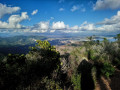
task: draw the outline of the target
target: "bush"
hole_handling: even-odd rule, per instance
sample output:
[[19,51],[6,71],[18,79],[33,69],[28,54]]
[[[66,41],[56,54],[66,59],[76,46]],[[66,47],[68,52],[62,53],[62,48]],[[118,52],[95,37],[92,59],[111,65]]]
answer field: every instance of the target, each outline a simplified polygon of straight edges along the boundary
[[94,55],[95,51],[93,50],[89,50],[88,53],[88,59],[91,60],[96,60],[96,56]]
[[[23,55],[15,54],[8,54],[6,60],[2,60],[0,63],[0,89],[3,90],[7,90],[8,87],[9,89],[10,90],[14,90],[18,89],[19,90],[23,90],[25,88],[34,87],[35,84],[41,83],[42,78],[45,77],[49,77],[51,79],[53,71],[57,73],[59,69],[60,65],[60,55],[58,51],[55,50],[57,49],[53,46],[47,41],[39,41],[38,39],[37,43],[39,43],[34,47],[32,49],[27,55],[21,54]],[[50,82],[51,87],[53,87],[58,88],[58,84],[51,80]],[[47,81],[46,82],[47,84]],[[39,89],[39,86],[38,87]]]
[[73,83],[74,90],[81,90],[81,74],[73,74],[71,78],[71,82]]
[[109,76],[114,74],[115,70],[115,69],[110,63],[106,62],[103,64],[103,67],[101,69],[102,74],[106,76],[108,79],[109,77]]

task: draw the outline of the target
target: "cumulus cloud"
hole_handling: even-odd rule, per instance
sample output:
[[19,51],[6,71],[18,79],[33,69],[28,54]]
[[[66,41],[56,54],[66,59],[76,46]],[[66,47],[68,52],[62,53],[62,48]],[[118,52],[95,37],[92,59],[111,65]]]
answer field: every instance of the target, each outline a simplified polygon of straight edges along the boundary
[[79,25],[81,26],[76,25],[72,27],[69,27],[69,25],[65,25],[63,21],[60,22],[60,21],[56,22],[53,22],[52,29],[51,27],[51,32],[54,32],[56,30],[60,30],[61,32],[68,33],[76,33],[82,31],[90,31],[97,30],[97,29],[93,23],[89,23],[86,21],[82,23],[84,24]]
[[20,22],[29,18],[29,15],[28,17],[27,12],[22,12],[20,17],[20,15],[11,15],[8,20],[8,22],[4,22],[0,21],[0,28],[4,28],[5,29],[10,28],[8,29],[15,28],[23,28],[22,24],[21,26],[20,23]]
[[79,28],[79,30],[95,30],[96,29],[94,24],[93,23],[89,23],[86,21],[82,24],[81,25]]
[[53,22],[51,29],[50,27],[51,31],[49,32],[55,32],[55,30],[60,30],[61,32],[68,33],[76,33],[82,31],[91,31],[98,30],[93,23],[89,23],[86,21],[82,23],[84,24],[79,25],[81,26],[76,25],[72,27],[69,27],[69,25],[65,25],[63,21],[59,21],[57,22]]
[[37,14],[38,10],[37,9],[35,10],[30,14],[33,15]]
[[93,6],[93,10],[98,10],[111,9],[115,9],[120,8],[120,0],[97,0],[96,4]]
[[6,14],[11,14],[20,10],[20,7],[13,7],[4,5],[0,3],[0,18],[1,18]]
[[64,8],[60,8],[59,11],[64,11]]
[[31,29],[32,32],[39,32],[43,33],[48,31],[49,27],[49,22],[48,21],[46,22],[41,22],[33,26]]
[[68,28],[68,25],[65,25],[63,21],[59,21],[57,22],[53,22],[52,25],[52,29],[55,30],[60,30]]
[[38,23],[36,26],[35,24],[35,28],[40,29],[48,29],[49,27],[49,22],[42,22]]
[[77,10],[79,10],[80,6],[76,5],[74,5],[71,9],[72,13],[73,12]]

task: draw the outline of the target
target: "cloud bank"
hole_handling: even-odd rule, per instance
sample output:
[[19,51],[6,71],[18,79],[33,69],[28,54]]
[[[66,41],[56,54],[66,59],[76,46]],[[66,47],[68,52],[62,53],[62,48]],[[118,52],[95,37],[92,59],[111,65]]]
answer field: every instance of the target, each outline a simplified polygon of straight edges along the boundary
[[[59,21],[51,23],[51,24],[50,26],[50,21],[42,21],[37,24],[33,25],[35,26],[30,26],[27,31],[24,32],[28,32],[41,33],[49,32],[52,33],[56,31],[57,30],[58,30],[65,33],[77,33],[83,31],[109,31],[107,32],[111,31],[115,31],[119,30],[120,32],[120,11],[118,11],[117,14],[108,19],[109,18],[107,18],[100,22],[96,23],[90,23],[86,21],[81,24],[80,26],[76,25],[75,25],[71,27],[68,25],[63,22],[65,21]],[[1,29],[4,28],[8,29],[13,28],[21,28],[24,26],[20,25],[20,22],[24,20],[29,19],[29,15],[28,17],[27,12],[22,12],[21,16],[19,15],[11,15],[8,20],[8,24],[7,22],[4,22],[0,21],[0,27]],[[98,25],[100,26],[97,26]]]
[[[18,7],[13,7],[9,6],[9,7],[5,5],[1,4],[0,5],[0,18],[1,18],[5,15],[8,14],[12,14],[8,19],[6,22],[1,19],[0,21],[0,31],[4,29],[4,30],[9,31],[10,29],[14,29],[12,30],[15,31],[15,29],[24,29],[23,32],[42,33],[48,32],[52,33],[56,31],[57,30],[62,31],[60,32],[71,33],[77,33],[83,31],[106,31],[110,32],[108,31],[120,30],[120,11],[118,11],[116,15],[115,15],[110,18],[106,18],[102,21],[97,23],[90,23],[86,21],[82,23],[82,24],[78,26],[79,25],[70,26],[63,21],[58,21],[54,22],[56,21],[50,22],[55,19],[53,18],[55,17],[51,17],[50,20],[46,21],[42,21],[32,26],[24,26],[20,24],[22,21],[30,19],[29,18],[29,17],[27,13],[28,12],[22,12],[21,15],[17,14],[17,15],[12,13],[14,13],[20,10],[20,8]],[[94,6],[94,10],[109,9],[107,8],[111,9],[114,9],[119,8],[120,1],[116,0],[97,0],[96,4]],[[81,5],[82,6],[78,5],[74,5],[71,9],[72,13],[73,12],[77,10],[80,10],[84,12],[87,10]],[[38,10],[37,9],[35,10],[30,14],[33,15],[37,14]],[[60,8],[59,11],[63,11],[64,9],[65,8]],[[114,6],[113,7],[112,3],[115,3],[113,4],[117,6]],[[65,0],[61,1],[63,2]],[[111,5],[111,6],[109,5],[110,3]]]

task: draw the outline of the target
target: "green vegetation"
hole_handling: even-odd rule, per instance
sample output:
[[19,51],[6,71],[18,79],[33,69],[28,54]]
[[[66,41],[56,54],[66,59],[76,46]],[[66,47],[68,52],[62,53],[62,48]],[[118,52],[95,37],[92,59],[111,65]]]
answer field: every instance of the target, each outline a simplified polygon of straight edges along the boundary
[[[36,42],[38,43],[35,47],[31,47],[34,48],[26,55],[12,54],[8,54],[7,58],[6,59],[1,61],[0,64],[0,89],[3,90],[14,90],[18,89],[33,88],[33,87],[38,88],[44,88],[44,86],[37,86],[35,85],[40,85],[40,83],[42,83],[43,78],[48,77],[48,80],[46,82],[50,79],[52,78],[51,74],[59,71],[60,63],[60,56],[59,52],[56,51],[55,47],[51,46],[49,42],[45,41],[40,41],[40,40]],[[31,59],[37,52],[38,56],[37,58]],[[55,83],[54,82],[56,81],[50,81],[53,82],[55,86],[56,85],[59,86]],[[44,48],[43,46],[44,44]],[[31,55],[32,53],[32,57]]]
[[94,36],[87,38],[90,40],[81,43],[83,44],[79,45],[71,45],[71,49],[69,44],[69,49],[63,49],[64,54],[60,55],[60,52],[56,50],[56,47],[51,45],[48,41],[45,41],[37,40],[35,46],[31,46],[30,49],[29,53],[25,54],[9,54],[6,56],[2,56],[4,55],[0,54],[0,90],[89,90],[94,90],[96,87],[97,80],[101,78],[101,76],[106,78],[109,79],[113,76],[116,69],[120,69],[120,37],[119,33],[116,38],[115,36],[116,41],[114,42],[110,42],[105,38],[101,41],[94,41]]
[[72,84],[73,82],[74,90],[81,90],[81,75],[77,74],[75,76],[74,74],[71,78]]
[[106,77],[110,77],[109,76],[114,74],[115,69],[110,63],[106,62],[103,64],[103,66],[101,70],[102,74],[106,76]]

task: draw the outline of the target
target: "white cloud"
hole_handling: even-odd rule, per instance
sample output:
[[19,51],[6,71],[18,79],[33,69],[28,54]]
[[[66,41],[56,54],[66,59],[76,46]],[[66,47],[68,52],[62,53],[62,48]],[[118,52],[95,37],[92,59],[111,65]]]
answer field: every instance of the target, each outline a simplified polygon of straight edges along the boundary
[[82,24],[81,25],[79,28],[79,31],[109,31],[107,32],[112,31],[120,30],[120,23],[107,25],[104,24],[98,27],[94,25],[96,24],[90,23],[89,23],[86,21]]
[[0,28],[8,29],[7,28],[9,29],[12,28],[22,28],[24,26],[20,25],[20,22],[29,18],[29,15],[28,17],[27,12],[22,12],[21,16],[19,15],[11,15],[8,20],[8,24],[7,22],[4,22],[0,21]]
[[38,10],[37,9],[35,10],[30,14],[33,15],[37,14]]
[[41,22],[37,24],[39,29],[48,29],[49,27],[49,22]]
[[111,9],[115,9],[120,8],[120,0],[97,0],[96,4],[94,5],[93,10],[98,10]]
[[96,29],[94,24],[93,23],[89,23],[85,21],[85,23],[84,21],[82,25],[81,23],[81,27],[80,25],[79,30],[95,30]]
[[64,8],[60,8],[59,11],[64,11]]
[[59,0],[58,3],[62,3],[66,0]]
[[120,30],[120,10],[119,12],[118,10],[117,15],[112,16],[110,19],[106,18],[101,22],[96,23],[96,25],[101,25],[99,27],[95,27],[95,24],[94,26],[94,30],[98,30],[102,31],[100,30],[105,31],[113,31]]
[[116,23],[118,24],[108,25],[103,25],[101,26],[96,28],[96,30],[109,31],[116,31],[120,30],[120,23]]
[[51,33],[55,32],[55,30],[50,30]]
[[61,32],[68,33],[78,33],[80,31],[76,30],[65,30]]
[[[92,23],[88,23],[87,21],[83,22],[80,26],[76,25],[72,27],[69,27],[69,25],[66,25],[63,21],[53,22],[51,26],[49,25],[50,21],[51,20],[47,21],[43,21],[31,27],[28,27],[29,30],[23,30],[23,32],[29,32],[40,33],[44,33],[49,31],[51,33],[55,32],[56,30],[60,30],[61,32],[68,33],[77,33],[83,31],[81,32],[86,31],[106,31],[110,32],[108,31],[120,30],[120,11],[118,11],[116,15],[113,16],[109,19],[107,18],[103,20],[103,21],[96,24]],[[0,21],[0,25],[1,31],[3,27],[4,28],[8,30],[9,29],[13,29],[13,27],[15,32],[15,29],[28,28],[23,26],[19,23],[24,20],[29,19],[29,15],[28,17],[27,12],[23,12],[20,17],[20,15],[11,15],[8,20],[8,22],[4,22]],[[51,19],[54,19],[52,16]],[[98,25],[100,26],[97,26]]]
[[71,9],[72,13],[73,12],[77,10],[79,10],[80,6],[76,5],[74,5]]
[[4,5],[0,3],[0,18],[1,18],[6,14],[11,14],[20,10],[20,7],[13,7]]
[[0,21],[0,28],[9,28],[9,24],[5,22]]
[[79,28],[79,26],[77,25],[74,26],[69,28],[72,30],[78,30]]
[[65,25],[63,21],[59,21],[57,22],[53,22],[52,27],[53,30],[58,30],[59,29],[60,30],[65,29],[69,26],[67,25]]
[[32,27],[31,31],[34,32],[39,32],[43,33],[48,31],[49,27],[49,22],[41,22],[37,24]]
[[51,32],[54,32],[54,30],[61,30],[61,32],[68,33],[77,33],[81,31],[91,31],[96,30],[96,28],[94,24],[93,23],[89,23],[86,21],[82,23],[84,24],[79,25],[81,26],[76,25],[72,27],[69,27],[69,25],[65,25],[63,21],[60,22],[59,20],[58,22],[54,23],[54,21],[52,26],[51,30],[52,28]]
[[104,25],[102,26],[101,26],[97,28],[96,29],[96,30],[105,31],[111,31],[115,29],[115,27],[114,29],[112,25]]
[[104,25],[102,24],[106,25],[110,25],[120,23],[120,10],[119,12],[118,10],[117,15],[112,16],[110,19],[106,18],[107,19],[103,19],[105,20],[96,24]]
[[79,10],[82,12],[85,12],[86,10],[86,8],[84,8],[84,5],[74,5],[70,10],[73,12]]
[[37,33],[44,33],[48,31],[46,30],[33,30],[35,29],[31,30],[30,32]]

